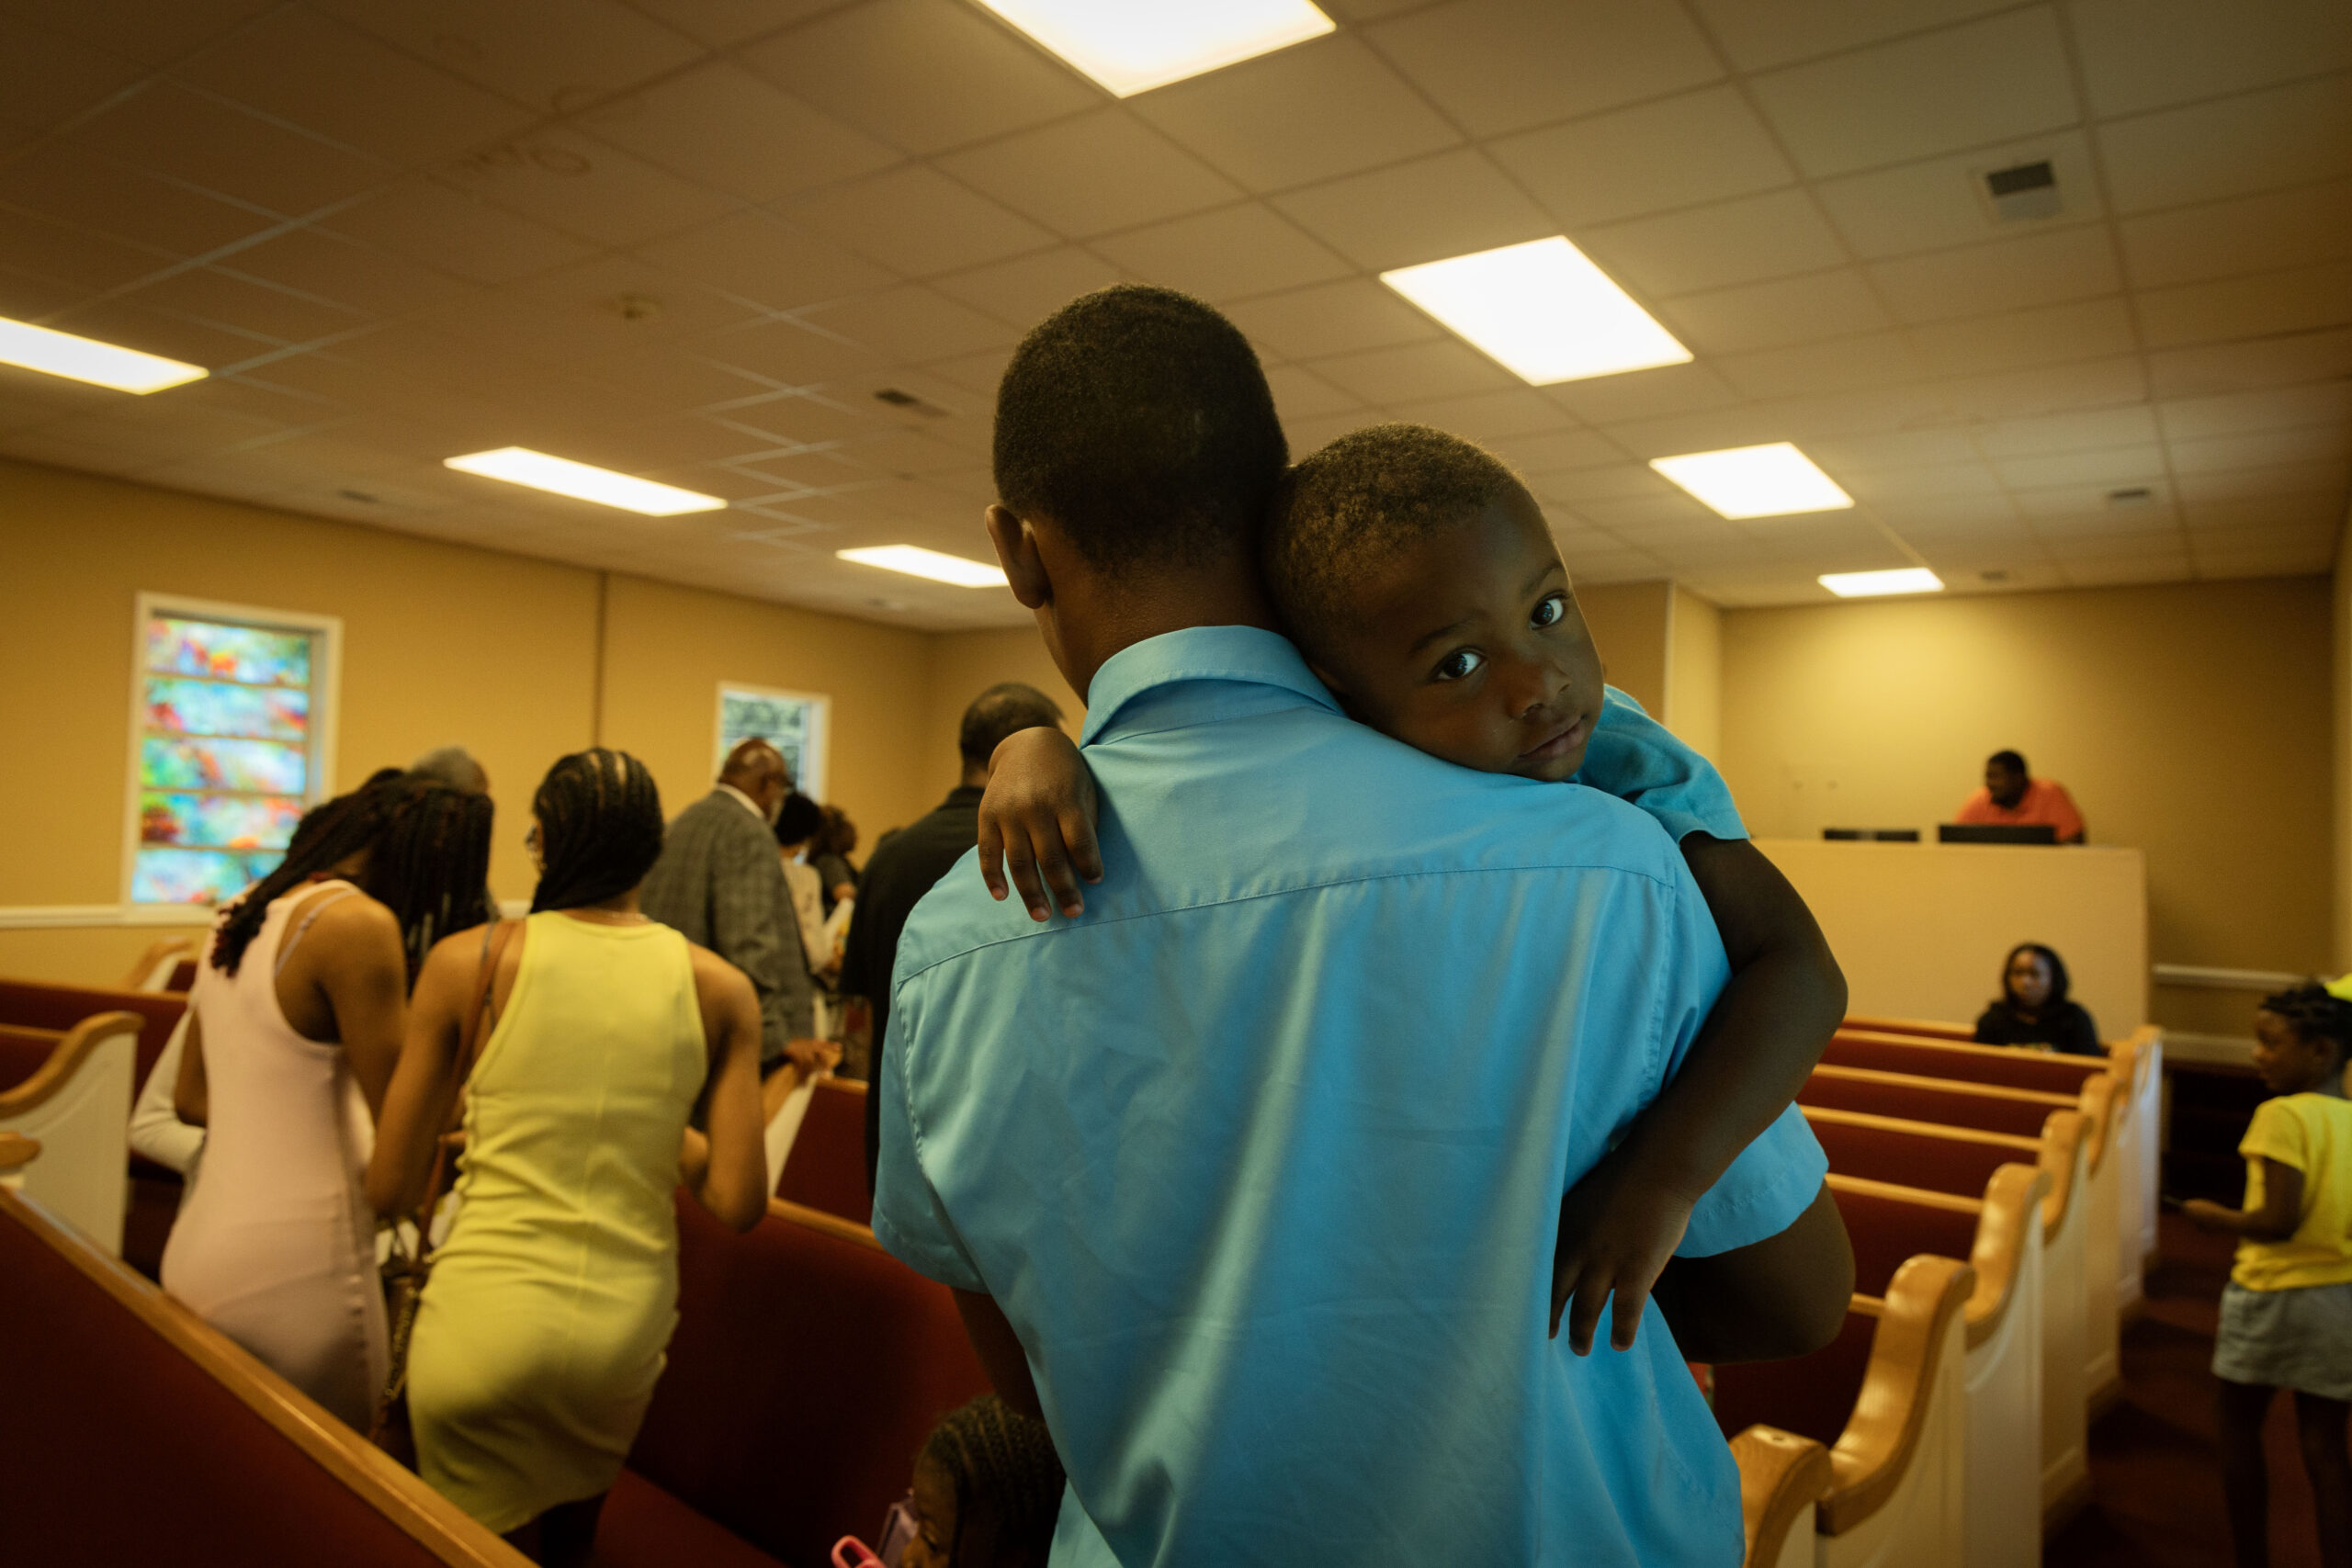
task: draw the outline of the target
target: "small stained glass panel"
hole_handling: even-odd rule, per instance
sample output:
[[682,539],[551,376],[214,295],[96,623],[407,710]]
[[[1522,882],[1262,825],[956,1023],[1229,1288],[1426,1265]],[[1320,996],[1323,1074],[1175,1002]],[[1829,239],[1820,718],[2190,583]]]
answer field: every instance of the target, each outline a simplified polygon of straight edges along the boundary
[[146,682],[147,725],[153,731],[193,735],[301,741],[307,738],[309,723],[309,693],[300,688],[261,687],[175,677],[151,677]]
[[141,796],[141,840],[148,845],[254,850],[283,850],[304,812],[304,803],[297,797],[212,795],[148,791]]
[[140,849],[133,868],[131,897],[138,904],[216,904],[232,897],[276,868],[283,854],[277,851],[246,852],[154,847]]
[[311,682],[311,634],[156,615],[148,621],[146,667],[151,671],[203,677],[248,684],[307,687]]
[[741,741],[754,738],[766,739],[778,749],[796,784],[806,779],[812,703],[808,700],[726,688],[721,694],[720,761]]
[[301,747],[269,742],[236,739],[185,739],[150,734],[141,743],[141,785],[166,790],[225,791],[273,795],[301,795],[306,788],[307,755]]

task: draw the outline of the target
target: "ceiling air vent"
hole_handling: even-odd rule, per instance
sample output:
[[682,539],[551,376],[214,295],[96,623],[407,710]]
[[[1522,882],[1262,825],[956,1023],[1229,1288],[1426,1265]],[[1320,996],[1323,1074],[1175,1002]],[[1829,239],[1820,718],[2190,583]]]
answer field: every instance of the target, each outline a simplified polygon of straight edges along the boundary
[[2044,219],[2059,212],[2062,206],[2052,164],[2045,159],[1988,172],[1982,177],[1996,219],[2007,221]]
[[876,400],[898,409],[930,418],[949,417],[949,411],[900,389],[886,387],[876,390],[873,395]]
[[2150,487],[2142,486],[2113,490],[2107,493],[2106,502],[2109,508],[2120,509],[2146,508],[2153,505],[2154,501],[2154,491]]

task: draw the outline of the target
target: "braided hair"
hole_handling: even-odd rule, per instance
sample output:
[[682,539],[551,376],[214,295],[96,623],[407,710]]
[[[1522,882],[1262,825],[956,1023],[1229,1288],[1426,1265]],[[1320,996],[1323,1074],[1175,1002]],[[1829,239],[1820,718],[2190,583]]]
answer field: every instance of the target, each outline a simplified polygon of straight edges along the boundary
[[2278,1015],[2303,1040],[2329,1045],[2339,1068],[2352,1053],[2352,1002],[2334,996],[2315,980],[2265,998],[2259,1010]]
[[922,1454],[953,1479],[956,1499],[956,1530],[949,1552],[956,1568],[1043,1568],[1050,1551],[1066,1477],[1046,1424],[1014,1412],[992,1393],[971,1401],[946,1416],[928,1438]]
[[628,753],[599,747],[562,757],[551,767],[534,795],[533,809],[541,829],[543,869],[532,904],[533,912],[581,908],[603,902],[639,886],[662,853],[665,823],[655,780],[642,762]]
[[328,802],[304,815],[278,867],[221,914],[212,963],[233,976],[275,900],[361,851],[369,851],[367,869],[353,880],[392,912],[401,929],[412,984],[424,954],[438,937],[487,919],[484,894],[493,812],[487,797],[466,795],[447,786],[385,770],[358,790]]

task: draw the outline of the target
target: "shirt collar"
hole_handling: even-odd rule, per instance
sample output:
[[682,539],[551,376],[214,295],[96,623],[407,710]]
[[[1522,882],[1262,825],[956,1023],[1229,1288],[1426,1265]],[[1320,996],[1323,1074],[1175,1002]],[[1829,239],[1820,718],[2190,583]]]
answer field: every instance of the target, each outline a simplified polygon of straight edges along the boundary
[[717,791],[731,797],[760,819],[763,825],[768,825],[768,818],[764,811],[746,794],[734,786],[722,782],[716,784]]
[[1087,693],[1087,713],[1080,745],[1095,741],[1128,703],[1157,688],[1189,681],[1214,681],[1264,685],[1290,691],[1337,715],[1341,710],[1288,639],[1270,630],[1240,626],[1202,626],[1149,637],[1118,651],[1099,668]]

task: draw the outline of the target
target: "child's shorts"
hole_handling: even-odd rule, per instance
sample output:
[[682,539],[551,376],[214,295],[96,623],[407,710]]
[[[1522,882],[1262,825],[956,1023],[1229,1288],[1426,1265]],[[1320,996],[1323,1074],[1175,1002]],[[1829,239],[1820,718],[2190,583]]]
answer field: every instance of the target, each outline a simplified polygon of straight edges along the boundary
[[2224,1286],[2212,1370],[2216,1377],[2233,1382],[2287,1388],[2331,1399],[2352,1401],[2352,1282],[2272,1291],[2250,1291],[2233,1281]]

